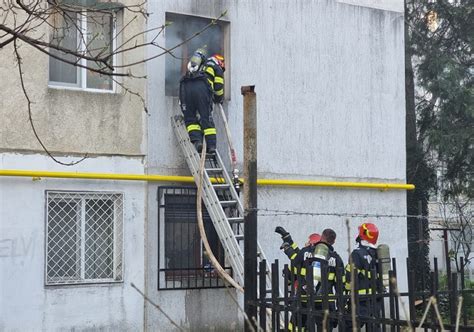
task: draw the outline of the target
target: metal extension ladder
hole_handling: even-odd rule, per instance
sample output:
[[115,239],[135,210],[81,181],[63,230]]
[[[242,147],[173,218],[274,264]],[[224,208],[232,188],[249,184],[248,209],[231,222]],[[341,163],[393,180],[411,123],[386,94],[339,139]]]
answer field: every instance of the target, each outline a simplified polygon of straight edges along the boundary
[[[230,263],[237,281],[243,286],[244,276],[243,233],[244,211],[241,201],[235,189],[231,178],[226,170],[218,151],[214,154],[206,154],[205,169],[203,173],[203,200],[218,235],[226,253],[226,257]],[[191,142],[181,115],[175,115],[171,119],[174,130],[179,143],[193,177],[197,184],[200,179],[199,175],[200,161],[200,156]],[[271,283],[270,268],[267,261],[266,285],[267,293],[271,288]],[[259,243],[257,243],[257,254],[258,262],[266,258]]]

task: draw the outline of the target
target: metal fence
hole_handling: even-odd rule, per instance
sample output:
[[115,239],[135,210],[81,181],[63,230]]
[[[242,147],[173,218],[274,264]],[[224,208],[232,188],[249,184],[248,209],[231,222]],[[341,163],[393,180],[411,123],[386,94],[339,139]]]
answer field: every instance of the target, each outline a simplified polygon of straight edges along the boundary
[[[294,269],[286,263],[283,267],[283,278],[278,259],[271,265],[272,291],[265,290],[265,261],[259,264],[259,279],[260,295],[257,302],[259,314],[257,318],[259,326],[264,330],[279,331],[287,331],[292,321],[293,331],[303,327],[305,331],[331,331],[334,327],[341,331],[351,331],[352,321],[359,331],[364,324],[366,331],[399,331],[407,328],[440,331],[447,329],[454,331],[457,325],[458,331],[474,331],[474,317],[470,316],[474,310],[474,291],[467,283],[464,272],[454,273],[444,281],[438,272],[436,258],[429,282],[424,285],[425,291],[415,291],[414,271],[407,270],[408,290],[400,291],[397,284],[397,260],[392,258],[392,268],[389,272],[389,283],[386,287],[381,283],[382,277],[376,270],[371,271],[372,278],[370,288],[363,291],[368,295],[353,293],[354,298],[351,302],[351,294],[344,291],[344,278],[345,272],[343,268],[336,270],[335,288],[334,295],[330,294],[327,276],[327,266],[322,265],[320,290],[315,294],[313,267],[308,265],[305,281],[299,276],[296,281],[293,274],[288,272]],[[355,317],[352,316],[351,303],[355,304]],[[361,310],[361,303],[370,309],[365,311]],[[284,289],[283,297],[279,296],[279,288]],[[357,278],[354,278],[354,289],[357,289]],[[440,287],[443,282],[446,287]],[[271,310],[271,317],[267,314]],[[355,276],[359,271],[355,270]]]

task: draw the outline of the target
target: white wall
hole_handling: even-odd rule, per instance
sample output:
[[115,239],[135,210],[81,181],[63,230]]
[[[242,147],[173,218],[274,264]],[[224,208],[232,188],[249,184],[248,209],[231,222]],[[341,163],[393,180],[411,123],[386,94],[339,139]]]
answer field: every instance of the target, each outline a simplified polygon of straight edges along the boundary
[[[241,1],[165,0],[149,3],[149,27],[162,25],[166,11],[215,18],[228,9],[225,19],[230,22],[230,54],[226,53],[230,79],[226,86],[230,90],[230,100],[225,103],[238,156],[242,160],[242,118],[243,100],[239,90],[242,85],[256,85],[258,116],[258,178],[286,178],[405,183],[405,128],[404,66],[403,1],[304,1]],[[406,214],[406,195],[404,191],[393,191],[259,187],[259,208],[311,212],[350,213]],[[171,128],[169,117],[178,110],[176,98],[166,98],[164,84],[165,64],[163,57],[148,63],[149,123],[148,132],[149,146],[148,173],[189,174]],[[339,233],[336,248],[343,257],[347,257],[347,241],[344,217],[313,217],[309,216],[267,217],[260,216],[259,221],[259,239],[269,259],[285,259],[279,250],[280,240],[273,230],[276,225],[286,226],[301,244],[309,233],[331,227]],[[391,245],[391,253],[399,259],[399,281],[402,290],[406,284],[404,261],[407,255],[406,220],[402,218],[378,218],[373,220],[381,228],[380,242]],[[170,293],[156,291],[156,274],[153,270],[156,260],[156,225],[149,222],[149,257],[148,290],[151,297],[164,306],[171,297]],[[156,220],[156,185],[149,185],[149,220]],[[152,311],[148,309],[148,327],[158,327],[164,321]],[[354,245],[356,227],[362,219],[351,218],[351,245]],[[206,311],[213,314],[221,302],[217,302]],[[183,317],[181,308],[172,312],[172,317]],[[173,300],[183,297],[183,293],[175,292]],[[204,314],[201,306],[195,311]],[[219,139],[223,139],[221,129]]]
[[[144,227],[146,198],[145,183],[131,182],[62,179],[43,179],[35,181],[29,178],[0,177],[0,331],[38,331],[89,330],[120,331],[141,330],[143,326],[143,299],[130,285],[131,281],[144,290]],[[124,264],[123,283],[95,285],[44,286],[45,264],[45,190],[100,191],[123,192]],[[59,166],[46,157],[34,154],[28,155],[2,153],[0,157],[0,169],[31,169],[56,171],[100,172],[109,173],[143,173],[143,162],[141,158],[107,157],[90,158],[74,167]]]

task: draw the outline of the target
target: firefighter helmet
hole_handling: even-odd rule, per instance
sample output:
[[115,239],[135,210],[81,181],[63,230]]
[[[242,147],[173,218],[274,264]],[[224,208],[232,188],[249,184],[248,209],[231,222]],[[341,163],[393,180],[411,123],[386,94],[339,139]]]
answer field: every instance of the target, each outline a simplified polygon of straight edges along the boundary
[[225,70],[225,60],[223,55],[219,54],[214,54],[211,58],[215,63],[221,67],[224,72]]
[[317,243],[318,242],[320,242],[321,238],[320,234],[316,233],[312,233],[314,234],[310,234],[308,238],[308,244],[313,245]]
[[363,224],[359,226],[359,238],[368,242],[374,245],[376,244],[379,235],[379,231],[376,225],[372,223],[363,223]]

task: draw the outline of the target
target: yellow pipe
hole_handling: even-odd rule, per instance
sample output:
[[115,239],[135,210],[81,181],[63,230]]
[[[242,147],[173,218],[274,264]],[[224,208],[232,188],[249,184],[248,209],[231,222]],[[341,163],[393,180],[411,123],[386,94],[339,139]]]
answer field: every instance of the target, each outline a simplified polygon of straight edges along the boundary
[[123,174],[101,173],[91,173],[69,172],[32,171],[30,170],[0,170],[0,176],[28,177],[39,178],[45,177],[52,178],[62,178],[85,179],[115,180],[150,181],[173,182],[181,182],[194,183],[193,177],[189,176],[176,176],[156,175],[134,174]]
[[350,188],[373,189],[379,189],[383,190],[394,189],[412,190],[416,187],[411,184],[404,184],[382,183],[355,182],[348,182],[326,181],[297,180],[275,179],[260,179],[256,181],[259,185],[268,186],[305,186],[328,187],[333,187],[337,188],[339,187]]
[[[171,182],[194,183],[193,177],[189,176],[148,175],[144,174],[123,174],[101,173],[60,172],[22,170],[0,170],[0,176],[25,177],[40,178],[44,177],[53,178],[93,179],[104,180],[120,180],[143,181]],[[401,190],[412,190],[416,187],[411,184],[372,183],[362,182],[347,182],[325,181],[295,180],[281,179],[258,179],[257,184],[263,186],[298,186],[321,187],[348,188],[371,189],[388,190],[392,189]],[[216,179],[215,182],[222,182],[222,179]]]

